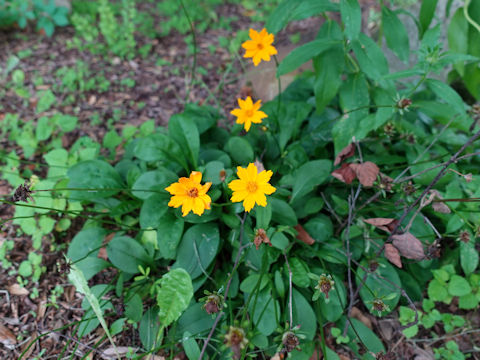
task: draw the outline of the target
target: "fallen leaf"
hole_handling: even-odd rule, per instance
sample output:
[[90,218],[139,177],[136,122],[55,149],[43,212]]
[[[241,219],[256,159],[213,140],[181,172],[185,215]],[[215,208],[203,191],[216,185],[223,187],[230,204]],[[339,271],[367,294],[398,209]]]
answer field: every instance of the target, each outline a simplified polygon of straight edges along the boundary
[[373,328],[371,320],[361,312],[358,308],[354,306],[351,311],[350,316],[358,320],[364,324],[366,326],[371,329]]
[[315,243],[315,241],[306,231],[300,224],[297,224],[295,227],[298,233],[296,237],[298,239],[308,245],[311,245]]
[[17,342],[15,335],[6,327],[2,324],[0,324],[0,343],[1,343],[7,348],[11,350],[14,349]]
[[38,340],[37,337],[37,333],[34,331],[30,336],[30,340],[23,345],[21,349],[23,357],[26,359],[30,358],[30,356],[35,348],[34,343]]
[[336,157],[334,162],[334,166],[336,166],[338,165],[346,159],[354,155],[355,151],[355,145],[352,143],[350,143],[350,144],[340,151],[340,152]]
[[443,198],[437,190],[430,190],[428,193],[428,197],[426,196],[425,195],[424,199],[428,199],[426,201],[421,203],[421,207],[423,207],[431,203],[432,205],[433,210],[437,212],[446,214],[451,213],[450,209],[445,203],[441,202],[435,202],[435,200],[442,200]]
[[445,203],[441,202],[434,202],[432,205],[433,210],[437,212],[447,214],[451,213],[451,211],[450,209]]
[[337,169],[332,172],[331,175],[341,181],[347,184],[351,184],[352,182],[356,177],[354,170],[352,170],[351,165],[355,165],[353,164],[347,163],[343,163],[340,169]]
[[377,178],[379,173],[379,169],[377,165],[372,162],[367,162],[360,164],[351,164],[351,168],[355,171],[357,177],[362,185],[367,187],[371,187]]
[[364,219],[363,221],[376,227],[389,233],[391,233],[398,223],[398,220],[389,218],[371,218],[369,219]]
[[98,258],[108,261],[108,256],[107,251],[105,247],[101,247],[103,248],[100,248],[97,256]]
[[117,353],[122,357],[128,353],[131,348],[134,352],[138,351],[136,349],[132,349],[132,347],[122,346],[120,346],[115,348],[114,347],[110,347],[105,350],[102,351],[102,359],[108,359],[108,360],[117,358]]
[[402,264],[399,252],[397,248],[391,244],[385,244],[385,251],[384,249],[385,256],[388,260],[399,268],[402,268]]
[[29,294],[29,291],[25,288],[21,286],[17,283],[13,284],[7,288],[10,294],[20,296]]
[[254,164],[257,168],[258,173],[259,173],[265,170],[265,168],[263,164],[260,160],[256,159],[254,163]]
[[425,255],[422,243],[414,236],[408,232],[403,234],[397,234],[392,236],[393,244],[398,250],[402,256],[409,259],[420,260],[424,259]]

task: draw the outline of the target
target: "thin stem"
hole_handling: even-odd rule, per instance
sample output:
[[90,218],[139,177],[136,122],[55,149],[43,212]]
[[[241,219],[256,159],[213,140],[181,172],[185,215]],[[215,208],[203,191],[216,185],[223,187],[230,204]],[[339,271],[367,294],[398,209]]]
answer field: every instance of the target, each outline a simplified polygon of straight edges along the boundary
[[292,273],[285,250],[283,253],[286,263],[289,275],[289,318],[290,320],[289,324],[290,330],[293,326],[293,320],[292,291]]

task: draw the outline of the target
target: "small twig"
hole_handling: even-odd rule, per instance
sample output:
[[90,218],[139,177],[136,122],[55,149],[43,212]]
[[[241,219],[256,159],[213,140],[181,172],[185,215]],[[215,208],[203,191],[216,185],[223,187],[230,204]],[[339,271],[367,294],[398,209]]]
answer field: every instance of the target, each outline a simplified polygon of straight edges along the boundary
[[7,300],[8,306],[10,306],[10,296],[8,291],[6,290],[0,290],[0,293],[5,293]]
[[[252,245],[254,243],[249,243],[242,245],[239,249],[237,253],[232,271],[230,274],[225,290],[223,301],[225,302],[227,300],[228,294],[233,276],[233,275],[239,264],[240,258],[242,253],[244,249]],[[220,320],[224,313],[220,312],[217,316],[211,330],[208,335],[205,341],[198,359],[202,360],[209,342]],[[245,211],[243,218],[241,219],[241,223],[239,239],[240,245],[243,241],[244,229],[244,225],[246,218],[247,213]]]
[[441,235],[436,228],[429,219],[429,218],[422,214],[423,217],[425,221],[432,229],[435,233],[437,237],[437,239],[441,239],[442,237]]
[[290,324],[289,322],[290,330],[293,326],[293,317],[292,294],[292,273],[285,250],[283,253],[286,263],[289,274],[289,314]]
[[320,193],[326,205],[329,212],[334,216],[338,223],[340,223],[342,222],[340,218],[333,209],[328,201],[325,196],[323,192]]

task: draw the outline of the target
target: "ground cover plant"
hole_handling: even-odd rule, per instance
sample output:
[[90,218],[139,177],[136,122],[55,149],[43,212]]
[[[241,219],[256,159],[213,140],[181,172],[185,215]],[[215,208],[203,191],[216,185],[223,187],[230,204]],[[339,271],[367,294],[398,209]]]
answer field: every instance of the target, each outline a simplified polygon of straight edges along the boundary
[[[198,46],[188,5],[181,3],[182,21],[190,26],[192,64],[185,69],[185,100],[180,111],[173,114],[165,127],[148,120],[139,126],[112,127],[124,115],[122,108],[112,113],[101,141],[78,135],[67,148],[63,143],[78,127],[78,117],[54,110],[58,92],[68,107],[82,97],[87,101],[117,86],[126,92],[137,83],[128,77],[115,85],[106,72],[94,76],[81,60],[59,68],[55,85],[39,91],[33,107],[36,119],[24,122],[16,113],[5,114],[0,129],[2,136],[18,148],[2,154],[2,176],[16,190],[2,202],[14,213],[2,222],[10,229],[0,251],[2,266],[15,276],[16,290],[30,288],[24,295],[33,300],[43,295],[34,285],[48,275],[44,259],[49,251],[65,252],[54,267],[75,287],[68,297],[81,299],[81,312],[69,323],[28,337],[17,357],[27,358],[43,337],[71,329],[59,358],[77,351],[81,358],[148,358],[229,359],[262,358],[391,359],[406,354],[440,359],[473,358],[478,355],[480,286],[479,259],[479,164],[478,87],[474,77],[480,58],[474,42],[479,36],[480,4],[468,2],[456,11],[448,28],[449,38],[458,36],[464,43],[449,51],[441,38],[442,25],[434,21],[438,1],[423,1],[417,23],[418,49],[411,49],[409,36],[399,14],[406,12],[382,1],[378,8],[379,32],[370,38],[362,26],[362,8],[357,0],[326,1],[285,0],[275,5],[265,22],[239,29],[240,56],[256,70],[274,62],[279,95],[269,101],[247,90],[221,108],[208,92],[207,101],[188,101],[197,81]],[[115,56],[128,62],[141,54],[134,37],[137,8],[132,0],[113,5],[103,0],[93,9],[79,1],[71,18],[77,34],[69,46],[94,54]],[[277,40],[292,22],[321,16],[322,20],[315,37],[279,59]],[[16,56],[4,73],[13,92],[27,104],[30,92]],[[15,236],[31,235],[32,252],[15,266],[11,255]],[[310,61],[313,65],[285,88],[281,78]],[[59,298],[68,295],[57,285],[49,293],[49,306],[59,308]],[[16,337],[2,324],[2,344],[16,350]],[[157,8],[171,18],[166,34],[178,25],[167,3],[159,2]],[[405,62],[405,70],[392,71],[384,53]],[[36,168],[40,156],[44,162],[43,172]],[[446,70],[452,85],[440,78]],[[98,16],[99,30],[90,26]]]

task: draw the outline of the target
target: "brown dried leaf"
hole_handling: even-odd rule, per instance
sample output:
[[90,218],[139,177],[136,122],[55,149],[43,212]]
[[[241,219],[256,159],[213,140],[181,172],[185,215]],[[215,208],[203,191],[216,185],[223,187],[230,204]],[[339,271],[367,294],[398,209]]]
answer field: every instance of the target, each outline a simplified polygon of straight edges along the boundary
[[31,344],[37,341],[37,332],[34,331],[30,336],[30,341],[26,342],[21,348],[22,354],[25,358],[25,359],[29,359],[31,357],[30,356],[35,348],[34,344]]
[[347,184],[351,184],[352,182],[356,177],[356,175],[350,166],[355,164],[343,163],[340,169],[337,169],[332,172],[331,175],[341,181]]
[[433,210],[437,212],[446,214],[451,213],[450,209],[445,203],[441,202],[435,202],[436,199],[440,200],[444,199],[443,198],[437,190],[431,190],[428,192],[428,199],[426,195],[423,199],[427,199],[424,204],[422,200],[421,206],[423,207],[431,203],[432,205]]
[[355,153],[355,147],[354,143],[350,143],[350,144],[340,151],[340,152],[336,157],[334,162],[334,166],[336,166],[338,165],[346,159],[354,155]]
[[416,260],[421,260],[425,258],[424,248],[422,243],[414,236],[408,232],[403,234],[398,235],[398,234],[392,236],[393,241],[393,245],[397,248],[401,255],[406,258]]
[[359,180],[362,185],[367,187],[371,187],[377,178],[379,173],[379,169],[377,165],[372,162],[367,162],[360,164],[351,164],[351,167],[355,172]]
[[389,218],[371,218],[369,219],[364,219],[363,221],[376,227],[389,233],[391,233],[398,223],[398,220]]
[[131,347],[124,346],[120,346],[115,348],[114,347],[110,347],[102,351],[102,359],[108,359],[108,360],[117,358],[117,354],[123,357],[123,356],[127,354],[131,348]]
[[6,327],[2,324],[0,324],[0,343],[2,343],[5,347],[12,350],[17,342],[15,335]]
[[301,241],[308,245],[311,245],[315,243],[315,241],[306,231],[300,224],[297,224],[295,227],[298,233],[296,237]]
[[388,260],[399,268],[402,268],[402,264],[400,256],[400,254],[397,248],[391,244],[385,244],[385,256]]
[[8,287],[7,288],[10,294],[20,296],[29,294],[29,291],[25,288],[21,286],[17,283],[16,283],[14,284],[13,284]]
[[97,257],[106,261],[108,261],[108,256],[107,251],[105,247],[102,247],[101,249],[100,247]]
[[257,168],[258,173],[259,173],[265,170],[265,168],[263,164],[260,160],[256,159],[254,163],[254,164]]
[[451,213],[451,211],[450,209],[445,203],[441,202],[434,202],[432,205],[433,210],[437,212],[447,214]]

